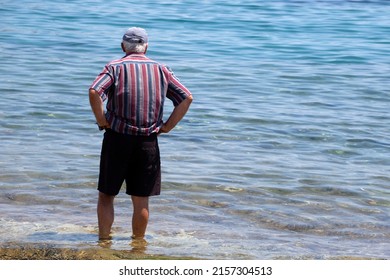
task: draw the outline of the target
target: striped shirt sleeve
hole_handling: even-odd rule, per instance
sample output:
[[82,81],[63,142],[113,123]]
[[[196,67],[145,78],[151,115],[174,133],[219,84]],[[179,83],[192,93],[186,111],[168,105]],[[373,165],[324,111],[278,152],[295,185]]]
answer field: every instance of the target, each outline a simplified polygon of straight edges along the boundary
[[103,100],[103,101],[107,99],[107,93],[114,82],[114,77],[113,73],[112,68],[108,63],[104,68],[102,72],[98,75],[90,87],[92,89],[96,90],[99,94]]
[[169,78],[167,94],[167,98],[169,98],[173,103],[175,107],[188,97],[192,95],[190,91],[184,86],[174,74],[172,70],[168,67],[166,68],[169,73]]

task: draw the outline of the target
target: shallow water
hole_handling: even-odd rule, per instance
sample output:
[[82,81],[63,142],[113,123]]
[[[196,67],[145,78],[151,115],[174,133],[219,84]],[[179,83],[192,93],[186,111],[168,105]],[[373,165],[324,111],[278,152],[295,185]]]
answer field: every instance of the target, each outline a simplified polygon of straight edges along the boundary
[[[161,196],[151,199],[151,218],[148,230],[146,254],[217,259],[336,258],[390,258],[390,243],[390,176],[389,87],[390,59],[388,54],[390,23],[390,5],[385,1],[249,1],[244,4],[233,1],[146,1],[136,4],[115,0],[109,4],[96,1],[20,1],[0,3],[0,46],[0,89],[3,99],[0,108],[0,237],[1,243],[18,242],[50,244],[67,247],[96,247],[96,184],[102,135],[96,128],[88,102],[87,89],[105,63],[122,55],[119,47],[121,35],[128,26],[137,25],[145,27],[150,35],[149,56],[169,65],[193,93],[195,100],[187,116],[172,133],[159,138],[163,165],[163,191]],[[116,217],[112,249],[129,249],[131,203],[124,193],[116,199]]]

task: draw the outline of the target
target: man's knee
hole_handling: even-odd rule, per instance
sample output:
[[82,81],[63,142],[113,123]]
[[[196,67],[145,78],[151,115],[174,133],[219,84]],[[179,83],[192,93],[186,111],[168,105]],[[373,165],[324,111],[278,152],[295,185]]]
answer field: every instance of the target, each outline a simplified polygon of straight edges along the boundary
[[147,211],[148,207],[149,201],[149,197],[131,196],[133,204],[135,210],[139,210],[146,209]]
[[115,196],[110,195],[100,192],[99,193],[99,198],[98,196],[99,202],[99,203],[104,204],[109,204],[113,203],[113,201],[115,197]]

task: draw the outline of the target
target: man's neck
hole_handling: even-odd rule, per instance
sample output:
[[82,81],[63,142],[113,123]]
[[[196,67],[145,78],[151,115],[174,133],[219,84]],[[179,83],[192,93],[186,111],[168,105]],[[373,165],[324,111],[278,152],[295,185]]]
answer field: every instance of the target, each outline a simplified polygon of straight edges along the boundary
[[128,54],[127,52],[125,56],[134,55],[139,55],[144,56],[145,54],[146,53],[134,52],[129,52]]

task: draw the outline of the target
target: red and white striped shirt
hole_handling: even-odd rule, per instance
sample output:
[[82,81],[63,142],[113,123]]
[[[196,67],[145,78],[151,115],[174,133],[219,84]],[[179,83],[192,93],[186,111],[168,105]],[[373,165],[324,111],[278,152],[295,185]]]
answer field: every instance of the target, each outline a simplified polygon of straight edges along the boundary
[[153,133],[157,133],[163,124],[163,109],[165,97],[169,98],[175,106],[191,95],[190,91],[183,85],[180,82],[169,68],[155,61],[151,60],[142,54],[131,54],[120,59],[112,61],[105,66],[103,70],[96,78],[90,88],[96,90],[104,101],[107,100],[107,107],[106,117],[112,129],[117,132],[125,134],[147,136]]

